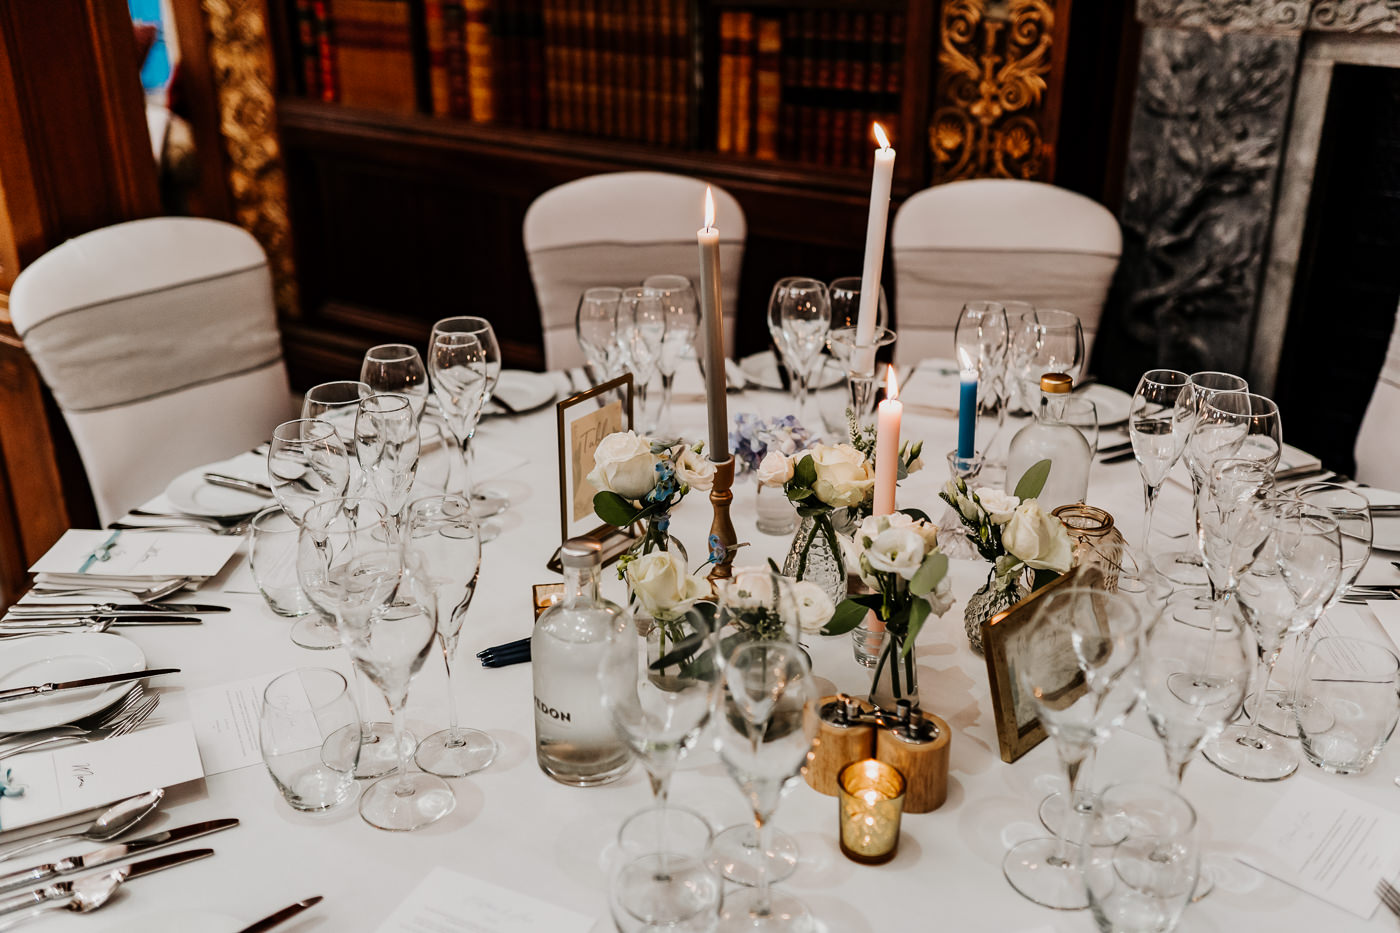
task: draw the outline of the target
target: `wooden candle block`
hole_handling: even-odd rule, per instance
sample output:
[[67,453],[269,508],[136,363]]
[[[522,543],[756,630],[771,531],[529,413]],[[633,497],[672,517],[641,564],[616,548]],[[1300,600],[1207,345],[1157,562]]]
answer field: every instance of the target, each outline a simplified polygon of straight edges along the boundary
[[946,801],[951,733],[946,722],[935,715],[923,713],[923,728],[919,727],[917,717],[911,725],[878,730],[875,758],[896,768],[907,781],[904,811],[910,813],[922,813],[934,811]]
[[861,715],[868,715],[874,708],[865,701],[841,695],[822,697],[815,709],[809,703],[804,712],[809,733],[818,735],[804,770],[804,777],[812,788],[825,795],[837,796],[840,772],[850,763],[874,757],[876,726],[867,723],[849,722],[844,714],[846,700],[855,705]]

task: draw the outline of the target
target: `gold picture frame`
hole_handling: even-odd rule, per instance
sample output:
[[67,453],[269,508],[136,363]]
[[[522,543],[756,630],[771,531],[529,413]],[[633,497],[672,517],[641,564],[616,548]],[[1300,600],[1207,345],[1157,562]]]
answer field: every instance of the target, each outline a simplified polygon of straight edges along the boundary
[[[637,539],[633,529],[620,529],[598,520],[592,509],[592,498],[596,491],[586,478],[593,465],[593,455],[598,445],[608,434],[632,429],[634,387],[632,373],[625,374],[558,402],[556,408],[559,455],[559,473],[561,542],[579,537],[597,541],[601,546],[605,565],[617,559]],[[549,569],[559,572],[562,568],[557,550],[548,563]]]
[[1015,605],[983,622],[983,645],[1001,759],[1008,763],[1016,761],[1046,738],[1046,733],[1028,698],[1021,696],[1015,668],[1021,647],[1037,615],[1040,599],[1078,577],[1078,568],[1073,568],[1053,581],[1033,591]]

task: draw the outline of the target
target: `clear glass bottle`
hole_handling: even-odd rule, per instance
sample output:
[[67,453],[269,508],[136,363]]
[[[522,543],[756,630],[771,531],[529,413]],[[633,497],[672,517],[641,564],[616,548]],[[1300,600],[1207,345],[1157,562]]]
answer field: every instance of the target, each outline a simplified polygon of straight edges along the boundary
[[531,640],[537,761],[542,770],[557,781],[574,786],[591,786],[607,783],[620,777],[632,765],[629,751],[617,734],[601,702],[598,672],[611,632],[624,630],[631,623],[625,609],[599,596],[601,553],[598,543],[584,539],[570,539],[561,550],[565,590],[563,598],[539,615]]
[[1033,421],[1020,429],[1013,438],[1009,446],[1005,490],[1012,494],[1026,470],[1041,460],[1049,459],[1052,465],[1048,478],[1037,502],[1046,513],[1061,505],[1085,502],[1092,452],[1082,433],[1065,420],[1065,404],[1073,387],[1072,378],[1064,373],[1046,373],[1040,379],[1040,401]]

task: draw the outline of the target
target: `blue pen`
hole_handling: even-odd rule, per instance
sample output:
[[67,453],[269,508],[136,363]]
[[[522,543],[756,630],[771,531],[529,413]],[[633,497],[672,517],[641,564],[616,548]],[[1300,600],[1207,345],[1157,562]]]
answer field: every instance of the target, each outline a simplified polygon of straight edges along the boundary
[[110,560],[110,552],[116,543],[121,534],[121,530],[117,530],[102,544],[93,550],[87,557],[77,572],[81,574],[86,573],[95,562]]

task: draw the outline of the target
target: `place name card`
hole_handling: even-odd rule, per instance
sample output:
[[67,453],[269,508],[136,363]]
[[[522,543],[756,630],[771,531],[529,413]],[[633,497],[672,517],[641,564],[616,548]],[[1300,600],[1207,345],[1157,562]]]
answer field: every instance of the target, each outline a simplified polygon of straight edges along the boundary
[[[217,574],[243,543],[241,538],[201,533],[123,531],[118,535],[106,530],[74,530],[66,532],[52,548],[29,569],[35,573],[74,574],[78,573],[130,577],[211,577]],[[88,561],[94,553],[105,554],[101,559]]]
[[594,919],[516,891],[507,889],[438,866],[421,882],[378,929],[377,933],[535,933],[548,930],[552,933],[587,933],[594,925]]

